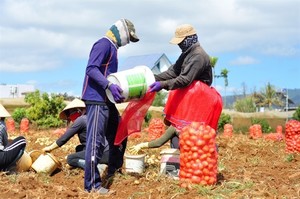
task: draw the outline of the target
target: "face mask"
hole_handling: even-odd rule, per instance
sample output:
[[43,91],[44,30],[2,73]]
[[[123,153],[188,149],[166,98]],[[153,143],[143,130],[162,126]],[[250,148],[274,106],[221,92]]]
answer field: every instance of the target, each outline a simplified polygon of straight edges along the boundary
[[188,36],[180,43],[178,44],[182,51],[183,52],[185,52],[189,47],[198,42],[198,38],[196,34],[193,35],[189,36]]
[[70,115],[69,117],[70,121],[74,122],[80,115],[81,117],[81,113],[77,111],[71,114]]

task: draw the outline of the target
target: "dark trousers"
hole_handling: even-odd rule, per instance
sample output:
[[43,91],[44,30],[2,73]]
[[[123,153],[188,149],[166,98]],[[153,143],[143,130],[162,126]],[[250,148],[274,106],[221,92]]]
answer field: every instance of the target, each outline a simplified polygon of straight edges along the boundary
[[24,137],[22,136],[20,136],[16,138],[10,143],[6,146],[5,147],[3,151],[0,151],[0,169],[1,171],[5,171],[7,170],[17,162],[23,154],[25,150],[26,145],[26,141]]
[[[76,153],[73,153],[67,156],[67,162],[70,166],[78,168],[80,168],[84,169],[85,167],[85,147],[82,145],[78,145],[76,148]],[[107,150],[104,151],[102,157],[99,161],[99,164],[108,164],[109,152],[108,148]]]
[[114,141],[116,134],[119,122],[119,112],[114,104],[103,105],[95,104],[86,104],[87,116],[87,138],[85,158],[85,166],[84,187],[86,191],[90,191],[93,189],[98,189],[102,186],[102,181],[97,166],[103,155],[104,150],[105,146],[105,137],[109,145],[108,175],[112,175],[115,171],[121,167],[123,163],[123,156],[125,151],[126,145],[121,151],[119,146],[114,146]]

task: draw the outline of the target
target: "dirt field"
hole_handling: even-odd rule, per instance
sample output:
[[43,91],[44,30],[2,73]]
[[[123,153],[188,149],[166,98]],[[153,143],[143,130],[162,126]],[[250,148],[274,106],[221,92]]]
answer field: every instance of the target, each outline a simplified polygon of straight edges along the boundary
[[[285,153],[285,145],[284,141],[278,142],[267,141],[263,139],[255,140],[249,139],[247,135],[240,134],[236,134],[231,138],[224,138],[221,133],[217,138],[217,142],[219,146],[218,184],[214,186],[209,186],[205,187],[196,185],[190,190],[185,190],[178,185],[178,181],[167,177],[158,175],[160,168],[160,163],[147,164],[144,173],[140,175],[132,175],[125,172],[116,176],[110,189],[116,190],[116,195],[110,197],[119,199],[130,198],[146,199],[177,198],[254,198],[300,198],[300,154],[289,155]],[[39,198],[43,199],[66,198],[103,198],[95,193],[86,193],[83,189],[83,178],[84,174],[83,170],[77,169],[69,169],[64,158],[67,154],[73,152],[74,148],[78,142],[76,137],[67,144],[61,148],[54,151],[53,153],[62,163],[62,168],[57,170],[52,176],[42,174],[38,174],[33,171],[24,172],[17,175],[10,175],[0,174],[0,188],[1,198]],[[28,140],[27,152],[40,149],[56,140],[59,135],[53,134],[54,130],[42,131],[29,130],[31,131],[25,135]],[[160,150],[169,147],[167,144],[161,148],[144,150],[149,156],[154,155],[158,158]],[[141,132],[142,138],[130,139],[128,145],[130,146],[141,141],[147,140],[147,133]],[[16,132],[10,135],[15,136],[20,133]]]

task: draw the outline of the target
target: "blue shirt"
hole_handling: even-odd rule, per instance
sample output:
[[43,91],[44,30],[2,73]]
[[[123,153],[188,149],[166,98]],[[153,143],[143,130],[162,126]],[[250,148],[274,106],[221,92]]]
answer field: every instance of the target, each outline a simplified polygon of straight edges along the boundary
[[96,42],[93,46],[90,53],[85,75],[83,86],[82,96],[82,100],[86,101],[105,102],[108,100],[106,96],[105,89],[107,88],[109,81],[106,79],[109,74],[117,72],[118,68],[117,48],[113,42],[107,37],[103,37]]

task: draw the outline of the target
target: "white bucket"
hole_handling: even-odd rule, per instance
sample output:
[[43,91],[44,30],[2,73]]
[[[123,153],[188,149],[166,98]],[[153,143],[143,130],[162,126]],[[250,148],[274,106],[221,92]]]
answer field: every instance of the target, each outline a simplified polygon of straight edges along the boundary
[[180,163],[180,151],[177,149],[165,149],[160,152],[161,158],[161,162],[160,173],[168,175],[174,178],[174,179],[178,179],[179,175]]
[[50,175],[59,167],[61,166],[61,163],[50,153],[44,153],[46,154],[41,154],[34,162],[31,166],[37,173],[46,173]]
[[131,173],[139,173],[139,174],[143,172],[144,170],[144,166],[145,158],[146,154],[136,155],[130,155],[126,154],[124,155],[125,159],[125,168],[126,172]]
[[[132,99],[139,99],[141,98],[146,94],[147,90],[151,84],[155,82],[155,79],[153,74],[151,70],[146,66],[137,66],[132,69],[127,70],[114,73],[111,74],[107,76],[108,81],[119,86],[120,86],[123,91],[122,95],[125,99],[124,98],[124,102],[130,101]],[[108,97],[108,98],[111,102],[115,103],[114,99],[110,90],[106,88],[106,93]]]

